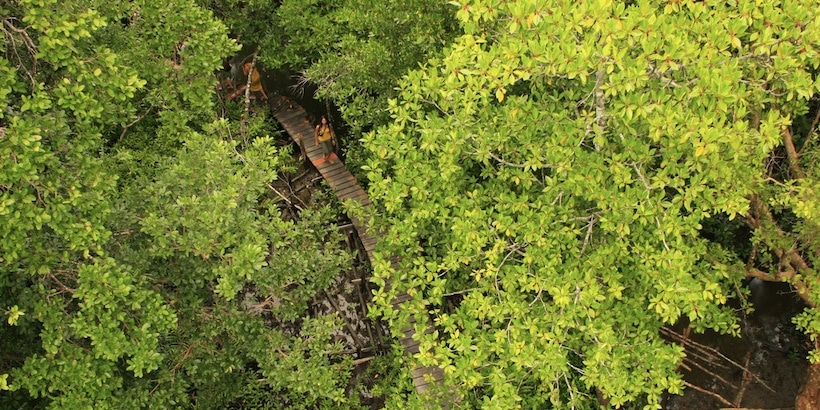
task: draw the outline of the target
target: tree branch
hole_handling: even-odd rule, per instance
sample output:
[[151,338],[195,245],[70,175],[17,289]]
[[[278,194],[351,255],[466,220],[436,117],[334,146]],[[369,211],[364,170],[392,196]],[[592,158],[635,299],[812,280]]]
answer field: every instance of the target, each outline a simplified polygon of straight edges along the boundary
[[640,180],[648,191],[651,191],[653,188],[648,183],[644,176],[641,172],[636,162],[632,162],[631,165],[639,177]]
[[124,136],[127,132],[129,128],[146,117],[148,113],[152,112],[152,107],[149,107],[143,114],[139,115],[136,119],[129,123],[124,126],[122,131],[119,137],[117,142],[120,142]]
[[[649,70],[649,75],[652,77],[662,81],[666,83],[666,85],[670,86],[677,88],[684,87],[684,85],[678,83],[674,80],[670,78],[666,77],[651,63],[648,68]],[[687,86],[690,84],[686,84]]]
[[255,65],[257,57],[257,52],[254,52],[250,67],[247,76],[247,81],[245,90],[244,94],[245,110],[245,114],[247,117],[250,109],[250,103],[251,87],[253,75],[255,69]]
[[[595,105],[596,103],[595,112],[595,123],[599,128],[602,133],[605,128],[607,119],[605,108],[606,108],[606,98],[604,92],[601,88],[605,80],[606,70],[605,72],[605,67],[601,66],[596,73],[596,82],[594,87]],[[597,152],[600,148],[595,143],[595,149]]]
[[[746,266],[747,277],[756,277],[762,280],[771,281],[782,281],[790,283],[796,288],[801,299],[812,307],[817,306],[809,299],[808,286],[802,279],[795,280],[796,273],[812,271],[801,254],[799,254],[794,246],[788,249],[773,246],[766,244],[779,260],[779,265],[782,270],[775,274],[767,273],[751,266]],[[752,229],[771,229],[778,238],[783,238],[787,235],[776,223],[773,216],[768,208],[756,194],[750,197],[751,206],[747,223]]]
[[799,156],[795,148],[791,132],[789,127],[784,127],[783,132],[783,138],[784,146],[786,149],[788,161],[792,172],[792,176],[796,179],[800,179],[804,177],[803,171],[799,164]]
[[820,122],[820,107],[818,107],[817,112],[813,120],[808,132],[807,131],[806,137],[799,151],[798,152],[798,156],[802,154],[809,144],[810,141],[814,135],[817,130],[818,122]]
[[584,241],[582,247],[581,251],[581,255],[583,255],[584,254],[587,247],[592,234],[593,228],[597,220],[593,215],[592,217],[590,217]]
[[688,387],[700,392],[711,396],[717,399],[725,405],[730,406],[734,405],[726,399],[720,395],[714,392],[701,388],[686,381],[683,383]]
[[523,169],[527,168],[526,167],[525,165],[522,165],[508,162],[492,153],[491,151],[488,151],[489,156],[491,157],[499,163],[508,166]]
[[[0,26],[0,29],[10,41],[12,45],[12,50],[18,61],[18,68],[22,69],[30,79],[32,86],[36,86],[36,82],[33,76],[36,74],[37,62],[36,56],[38,52],[36,45],[29,35],[26,29],[17,28],[11,21],[14,18],[0,18],[3,22],[3,26]],[[17,51],[17,46],[18,42],[15,39],[14,33],[18,34],[22,37],[22,42],[25,46],[30,56],[33,63],[33,69],[34,73],[30,72],[25,66],[23,59]]]

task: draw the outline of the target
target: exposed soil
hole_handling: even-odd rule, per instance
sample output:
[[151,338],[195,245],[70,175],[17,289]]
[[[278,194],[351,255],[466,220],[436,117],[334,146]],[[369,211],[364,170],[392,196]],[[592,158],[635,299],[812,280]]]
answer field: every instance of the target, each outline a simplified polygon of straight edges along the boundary
[[[755,311],[741,319],[742,339],[710,333],[699,335],[692,333],[683,339],[684,329],[675,329],[677,334],[665,334],[669,339],[685,345],[687,356],[681,369],[688,384],[683,396],[668,395],[664,401],[664,408],[671,410],[709,410],[727,408],[770,409],[794,409],[796,396],[807,377],[808,363],[806,359],[810,345],[806,336],[791,323],[791,318],[805,307],[786,283],[767,283],[756,280],[750,282],[751,298]],[[813,376],[820,379],[820,370],[814,369]],[[817,409],[820,407],[805,407],[805,409]]]

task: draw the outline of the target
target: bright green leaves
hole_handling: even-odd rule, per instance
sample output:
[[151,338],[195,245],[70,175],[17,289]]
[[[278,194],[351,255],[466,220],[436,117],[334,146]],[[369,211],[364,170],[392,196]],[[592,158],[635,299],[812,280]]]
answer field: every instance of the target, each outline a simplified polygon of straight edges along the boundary
[[9,325],[16,325],[19,318],[25,315],[24,311],[19,309],[18,305],[14,305],[4,313],[8,316],[7,321]]
[[[805,112],[805,100],[818,91],[808,77],[815,61],[787,48],[819,35],[816,26],[796,27],[784,23],[789,20],[814,21],[795,5],[746,3],[742,6],[686,1],[674,5],[663,3],[520,1],[458,2],[456,14],[466,32],[439,58],[408,74],[399,84],[399,99],[388,106],[395,123],[367,136],[364,143],[378,160],[369,164],[370,194],[383,208],[382,220],[392,234],[382,243],[387,254],[402,256],[395,270],[378,263],[373,266],[380,281],[392,277],[391,291],[376,295],[382,305],[404,291],[414,299],[403,308],[421,316],[433,306],[438,322],[439,342],[423,345],[457,385],[470,389],[485,383],[486,402],[510,395],[499,380],[518,386],[544,386],[566,378],[557,388],[565,394],[520,396],[536,408],[550,401],[567,405],[588,388],[596,388],[618,406],[646,400],[654,405],[665,390],[680,392],[680,378],[674,373],[682,353],[659,339],[658,328],[686,319],[694,329],[737,334],[739,325],[726,304],[742,274],[735,257],[703,239],[703,222],[717,214],[732,219],[750,213],[753,193],[767,190],[764,165],[796,113]],[[516,343],[535,344],[547,339],[571,353],[519,368],[501,366],[490,369],[476,363],[525,363],[523,350],[512,348]],[[773,21],[778,33],[752,39],[750,32],[767,29],[754,14]],[[782,65],[773,58],[771,38],[785,35]],[[642,355],[658,354],[659,361],[642,363],[632,351],[644,349]],[[394,329],[402,329],[409,312],[391,316]],[[789,188],[789,193],[809,200],[810,182],[803,190]],[[459,297],[447,300],[439,278]],[[540,365],[552,370],[543,374],[533,371]],[[523,317],[544,318],[524,324]],[[789,93],[802,102],[791,105]]]
[[[337,0],[328,2],[312,0],[287,0],[276,3],[261,2],[240,7],[225,7],[220,10],[238,36],[259,45],[259,59],[267,68],[278,69],[282,68],[302,73],[306,80],[318,86],[317,97],[333,100],[339,105],[345,122],[356,133],[388,120],[386,111],[387,99],[395,95],[395,81],[449,43],[457,27],[451,15],[452,7],[444,2],[433,0],[415,0],[395,2],[377,2],[358,0]],[[348,158],[360,155],[354,147]]]
[[[175,108],[176,118],[203,118],[203,111],[192,114],[180,105],[173,107],[155,96],[180,97],[175,88],[162,89],[146,80],[158,77],[195,89],[199,99],[193,97],[185,104],[212,107],[212,71],[233,47],[223,26],[188,0],[178,11],[165,17],[139,2],[128,3],[158,25],[183,38],[192,37],[191,72],[172,80],[165,56],[174,47],[145,49],[145,43],[156,39],[150,32],[124,29],[122,7],[110,2],[44,1],[24,1],[4,5],[2,17],[6,39],[2,46],[4,59],[0,59],[0,157],[0,217],[0,283],[8,305],[17,306],[9,317],[17,326],[4,328],[1,340],[14,340],[21,360],[10,373],[8,387],[19,392],[12,401],[22,399],[26,393],[41,400],[37,405],[55,408],[164,408],[184,395],[149,405],[155,398],[173,396],[174,387],[147,398],[157,383],[142,385],[141,378],[149,373],[158,377],[169,346],[159,346],[177,324],[177,318],[153,271],[143,269],[150,254],[123,261],[145,249],[124,240],[134,228],[111,214],[122,193],[115,190],[118,178],[106,158],[108,148],[126,138],[126,130],[144,118],[149,125],[141,131],[153,136],[164,135],[150,116],[154,107]],[[175,143],[187,137],[185,133],[173,133]],[[122,174],[132,176],[140,171],[136,167]],[[198,21],[202,30],[188,31]],[[139,104],[149,100],[138,112],[135,101]],[[186,129],[182,121],[175,130]],[[162,8],[171,9],[169,1]]]
[[[319,403],[336,408],[343,408],[348,401],[344,390],[346,385],[340,382],[348,379],[339,372],[348,372],[349,358],[339,363],[330,363],[327,349],[340,348],[331,344],[332,334],[342,324],[331,316],[314,319],[307,319],[303,326],[303,332],[300,338],[294,338],[289,341],[289,347],[277,346],[257,352],[261,374],[266,376],[274,389],[288,392],[293,397],[305,397],[306,403],[294,404],[293,407],[309,408]],[[297,367],[301,371],[291,371]]]
[[269,182],[276,178],[277,152],[270,146],[270,139],[264,138],[257,139],[242,156],[236,152],[236,144],[193,133],[175,160],[159,171],[142,195],[147,214],[140,218],[141,230],[153,238],[150,246],[151,252],[158,256],[186,255],[216,262],[213,268],[213,277],[219,277],[218,294],[231,299],[247,280],[252,280],[266,263],[267,251],[267,239],[259,232],[248,229],[261,223],[253,206]]
[[[105,191],[113,185],[113,178],[106,176],[98,160],[88,153],[93,136],[77,136],[70,138],[72,133],[62,117],[28,113],[11,118],[8,127],[4,129],[5,138],[0,141],[0,155],[15,159],[0,164],[0,185],[6,187],[0,194],[0,214],[8,215],[8,221],[0,230],[7,239],[0,244],[3,251],[3,260],[7,263],[23,258],[38,261],[32,270],[43,263],[47,265],[69,257],[67,252],[92,252],[107,235],[106,231],[98,222],[108,213]],[[47,236],[28,234],[45,228],[56,234]],[[64,150],[70,147],[77,150],[70,155]],[[52,252],[47,250],[56,248],[59,252]],[[24,245],[28,250],[22,252]]]
[[[812,341],[816,341],[820,335],[820,312],[817,311],[817,308],[812,308],[804,310],[804,312],[794,317],[793,320],[797,328],[807,333]],[[813,363],[820,363],[820,351],[815,350],[810,353],[809,360]]]
[[27,0],[20,3],[29,11],[22,21],[29,24],[33,28],[41,32],[42,36],[38,40],[38,58],[53,64],[57,67],[65,67],[76,63],[73,57],[75,53],[79,54],[80,50],[95,31],[106,25],[105,20],[94,10],[88,9],[83,12],[64,13],[59,4],[47,4]]
[[0,107],[4,107],[4,109],[0,111],[0,120],[6,115],[5,108],[8,104],[8,96],[12,91],[16,84],[16,73],[10,62],[3,57],[0,61]]
[[145,283],[136,282],[133,273],[118,265],[111,258],[94,264],[81,266],[78,273],[78,284],[73,297],[79,301],[80,308],[69,326],[77,337],[86,338],[90,340],[94,357],[116,362],[123,356],[127,357],[127,369],[139,377],[158,368],[163,357],[157,352],[159,335],[174,328],[176,324],[176,316],[166,305],[159,294],[145,288]]
[[[135,407],[125,399],[144,395],[137,391],[128,391],[122,387],[125,379],[133,380],[159,368],[163,358],[159,350],[160,335],[176,327],[176,316],[157,291],[150,288],[144,277],[135,277],[133,270],[118,264],[111,258],[98,258],[93,263],[81,265],[74,274],[64,271],[59,274],[62,280],[52,275],[42,282],[63,284],[62,289],[56,292],[41,287],[32,313],[42,326],[39,335],[43,353],[30,355],[21,367],[13,370],[12,390],[25,390],[33,397],[44,397],[52,408],[79,407],[112,408],[121,406]],[[66,281],[77,288],[71,290],[65,286]],[[74,292],[70,299],[65,297],[65,292]],[[118,369],[117,362],[123,363],[123,369]],[[76,380],[87,380],[77,384]]]
[[152,91],[146,99],[144,109],[184,111],[198,120],[213,118],[214,110],[213,86],[215,81],[212,72],[222,65],[222,59],[237,51],[238,47],[234,40],[228,38],[227,29],[223,23],[214,19],[211,12],[196,5],[193,0],[176,0],[160,3],[145,1],[130,3],[126,12],[132,16],[130,24],[121,29],[124,42],[118,45],[126,50],[131,49],[131,53],[123,53],[129,65],[137,69],[142,78],[146,79]]

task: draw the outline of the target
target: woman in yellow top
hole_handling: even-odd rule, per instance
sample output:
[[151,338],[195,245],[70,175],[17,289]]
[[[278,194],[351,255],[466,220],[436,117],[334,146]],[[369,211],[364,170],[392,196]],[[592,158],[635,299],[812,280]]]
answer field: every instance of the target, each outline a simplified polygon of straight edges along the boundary
[[[326,163],[330,159],[330,155],[334,153],[334,146],[336,143],[335,133],[332,127],[329,123],[326,116],[322,116],[320,123],[316,126],[314,134],[315,138],[315,146],[318,146],[321,142],[323,154],[323,159]],[[335,161],[331,161],[332,164]]]
[[[250,90],[253,96],[256,93],[260,93],[262,97],[262,101],[264,101],[268,98],[262,86],[259,71],[255,68],[251,74]],[[246,83],[239,86],[228,98],[230,101],[240,94],[244,92],[247,87],[247,83]],[[243,71],[247,76],[251,69],[252,64],[251,62],[247,62],[243,64]]]

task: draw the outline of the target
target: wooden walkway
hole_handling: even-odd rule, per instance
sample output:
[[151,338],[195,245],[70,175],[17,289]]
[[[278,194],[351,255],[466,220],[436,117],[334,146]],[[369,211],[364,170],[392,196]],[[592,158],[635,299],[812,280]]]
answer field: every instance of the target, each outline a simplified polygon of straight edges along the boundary
[[[315,146],[314,127],[307,114],[301,106],[286,97],[280,96],[272,96],[269,103],[272,114],[280,123],[293,140],[302,147],[310,160],[335,192],[340,201],[352,200],[358,202],[363,207],[374,207],[363,189],[358,185],[358,181],[346,168],[339,158],[334,153],[330,158],[333,163],[325,163],[320,146]],[[413,381],[417,391],[423,393],[428,390],[432,383],[441,383],[443,375],[440,367],[420,367],[412,370]],[[368,231],[368,221],[363,221],[351,216],[352,222],[367,253],[368,258],[372,263],[374,250],[379,236]],[[412,355],[419,352],[419,342],[413,339],[415,331],[412,326],[402,330],[403,336],[400,340],[406,355]],[[407,294],[400,294],[392,303],[395,309],[399,309],[402,302],[411,299]],[[433,332],[433,327],[428,316],[427,333]],[[411,318],[411,322],[415,324],[415,318]]]

